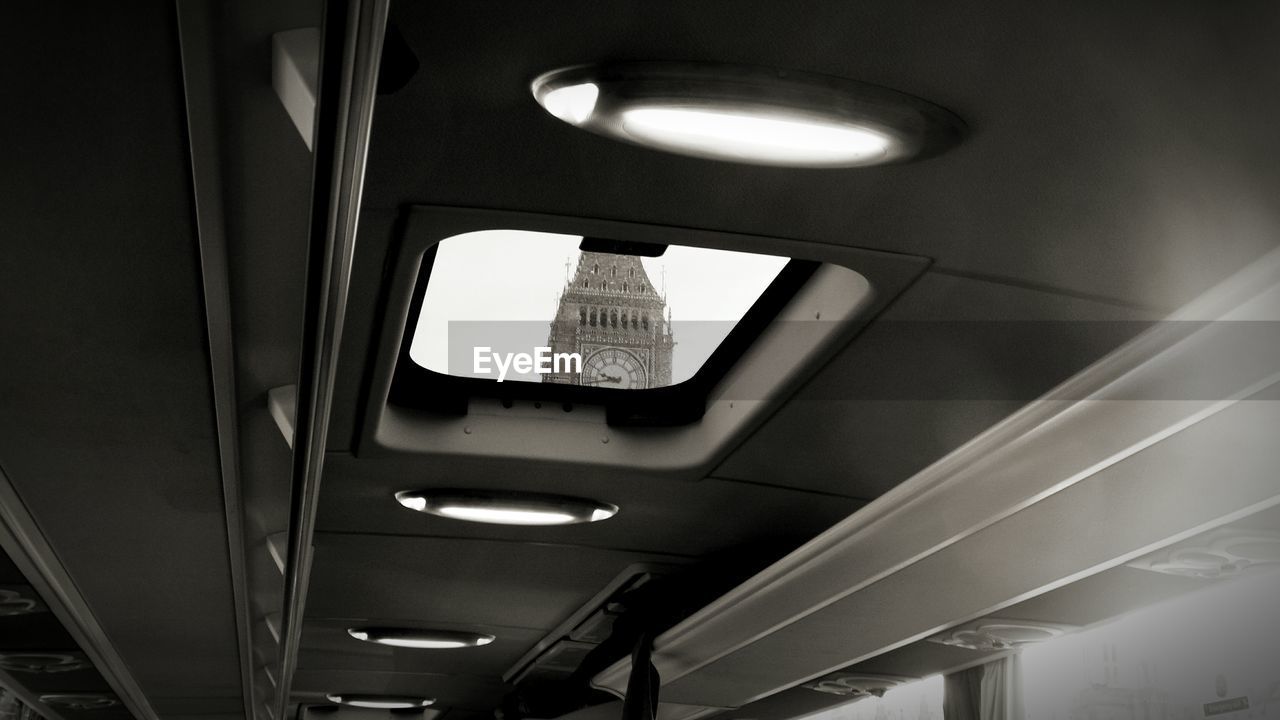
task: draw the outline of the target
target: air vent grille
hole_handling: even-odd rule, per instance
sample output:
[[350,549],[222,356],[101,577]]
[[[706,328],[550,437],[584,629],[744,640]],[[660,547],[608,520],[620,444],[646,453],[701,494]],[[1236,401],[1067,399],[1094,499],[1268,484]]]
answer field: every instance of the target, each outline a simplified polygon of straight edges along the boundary
[[1244,573],[1280,566],[1280,534],[1226,527],[1215,530],[1186,543],[1182,543],[1129,563],[1131,567],[1166,574],[1207,579],[1232,577]]
[[852,698],[881,697],[890,689],[915,679],[907,677],[839,671],[802,685],[804,688],[828,694]]
[[987,618],[953,628],[933,637],[929,641],[945,645],[981,651],[1002,651],[1055,638],[1077,629],[1075,626],[1027,620]]

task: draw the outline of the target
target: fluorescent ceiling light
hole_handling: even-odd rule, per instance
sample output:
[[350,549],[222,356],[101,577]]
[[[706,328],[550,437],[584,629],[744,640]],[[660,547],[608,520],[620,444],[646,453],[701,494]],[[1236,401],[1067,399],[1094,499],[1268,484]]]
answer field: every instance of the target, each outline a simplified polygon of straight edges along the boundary
[[670,107],[637,107],[621,112],[621,127],[630,136],[645,144],[673,151],[774,165],[865,164],[885,157],[894,142],[892,138],[878,131],[819,118],[768,116],[739,109]]
[[358,640],[395,647],[418,649],[452,649],[483,646],[494,641],[495,636],[487,634],[446,630],[426,630],[401,628],[368,627],[347,629],[350,636]]
[[497,492],[483,492],[460,490],[403,491],[396,494],[396,499],[405,507],[416,511],[459,520],[495,524],[531,526],[550,526],[594,522],[610,518],[618,512],[617,506],[586,499],[544,494]]
[[599,87],[595,84],[590,82],[562,87],[549,91],[542,99],[543,106],[552,115],[566,122],[573,124],[580,124],[589,118],[593,111],[599,95]]
[[498,524],[527,525],[555,525],[570,524],[574,522],[574,516],[563,512],[537,510],[529,509],[476,507],[463,504],[441,506],[437,511],[439,515],[468,521]]
[[426,707],[435,703],[435,698],[363,694],[328,694],[327,699],[331,702],[356,707],[372,709],[406,709]]
[[653,62],[563,68],[541,75],[531,84],[534,97],[551,115],[576,127],[629,143],[707,159],[786,167],[857,167],[904,161],[937,154],[959,142],[964,124],[948,111],[918,98],[887,89],[828,76],[741,66]]

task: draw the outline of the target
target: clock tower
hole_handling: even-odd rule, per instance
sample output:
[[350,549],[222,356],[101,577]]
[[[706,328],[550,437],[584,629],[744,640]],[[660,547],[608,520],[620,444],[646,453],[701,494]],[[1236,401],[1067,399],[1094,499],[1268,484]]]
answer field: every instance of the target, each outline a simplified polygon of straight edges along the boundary
[[578,353],[582,359],[582,372],[578,374],[546,374],[542,381],[617,389],[643,389],[671,385],[671,366],[674,343],[665,300],[653,286],[638,256],[582,251],[579,256],[577,266],[560,297],[548,340],[552,353]]

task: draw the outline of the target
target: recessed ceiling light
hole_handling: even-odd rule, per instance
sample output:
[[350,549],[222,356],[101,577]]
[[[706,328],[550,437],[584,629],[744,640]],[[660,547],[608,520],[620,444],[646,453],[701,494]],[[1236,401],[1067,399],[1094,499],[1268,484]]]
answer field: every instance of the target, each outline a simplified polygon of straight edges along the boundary
[[563,525],[607,520],[618,512],[617,506],[588,499],[552,495],[506,492],[482,492],[462,490],[425,490],[421,491],[400,491],[395,498],[406,508],[453,519],[494,524],[537,526]]
[[586,130],[630,143],[703,158],[763,165],[799,167],[856,167],[890,163],[934,155],[957,143],[964,124],[949,112],[924,100],[883,88],[827,76],[740,66],[656,62],[562,68],[542,75],[532,82],[533,96],[552,116]]
[[572,124],[579,124],[588,119],[593,111],[599,95],[599,87],[593,83],[587,82],[574,85],[569,85],[550,90],[543,95],[540,101],[545,109],[555,117]]
[[445,630],[425,630],[401,628],[366,627],[347,629],[350,636],[358,640],[396,647],[423,649],[448,649],[483,646],[493,642],[495,636],[487,634]]
[[327,699],[331,702],[356,707],[375,709],[405,709],[426,707],[434,703],[436,699],[417,697],[368,694],[328,694]]

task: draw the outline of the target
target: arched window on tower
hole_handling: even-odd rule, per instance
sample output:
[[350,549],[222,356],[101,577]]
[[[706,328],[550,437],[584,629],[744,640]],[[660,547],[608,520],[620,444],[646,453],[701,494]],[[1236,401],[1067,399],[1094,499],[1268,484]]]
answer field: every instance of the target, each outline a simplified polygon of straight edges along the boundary
[[597,325],[597,313],[596,309],[592,308],[589,315],[589,325],[593,327]]
[[624,282],[623,285],[623,291],[624,293],[629,291],[628,288],[628,283]]
[[638,315],[632,314],[630,319],[631,325],[632,330],[638,329]]
[[616,310],[610,311],[610,326],[614,328],[618,327],[618,314]]
[[649,316],[646,314],[644,314],[641,321],[642,329],[646,331],[650,330]]
[[628,278],[629,277],[634,278],[635,276],[635,272],[634,268],[633,268],[629,270]]
[[617,269],[616,266],[614,266],[610,268],[610,277],[616,277],[616,273]]
[[600,287],[601,291],[606,291],[607,289],[607,282],[602,282]]
[[587,321],[587,309],[584,307],[580,307],[579,311],[580,321],[580,325],[586,325]]
[[592,272],[594,273],[598,273],[599,271],[599,267],[598,263],[593,265],[593,269]]

